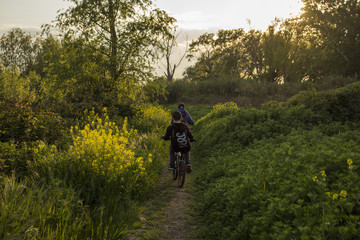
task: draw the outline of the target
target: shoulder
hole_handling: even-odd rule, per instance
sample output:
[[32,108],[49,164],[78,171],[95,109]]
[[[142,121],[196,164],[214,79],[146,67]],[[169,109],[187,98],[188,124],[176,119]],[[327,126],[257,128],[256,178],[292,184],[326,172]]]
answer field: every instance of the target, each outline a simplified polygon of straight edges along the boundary
[[187,111],[183,108],[179,108],[178,111],[180,111],[182,113],[187,113]]
[[189,128],[186,124],[182,123],[184,129],[188,131],[189,131]]

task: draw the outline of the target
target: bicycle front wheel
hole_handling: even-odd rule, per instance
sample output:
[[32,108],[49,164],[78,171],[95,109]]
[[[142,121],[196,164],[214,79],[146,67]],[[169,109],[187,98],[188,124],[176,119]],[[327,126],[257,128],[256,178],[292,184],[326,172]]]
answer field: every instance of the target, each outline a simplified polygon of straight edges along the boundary
[[185,163],[184,161],[180,161],[179,166],[179,171],[178,182],[178,186],[179,188],[183,187],[185,180],[186,168]]

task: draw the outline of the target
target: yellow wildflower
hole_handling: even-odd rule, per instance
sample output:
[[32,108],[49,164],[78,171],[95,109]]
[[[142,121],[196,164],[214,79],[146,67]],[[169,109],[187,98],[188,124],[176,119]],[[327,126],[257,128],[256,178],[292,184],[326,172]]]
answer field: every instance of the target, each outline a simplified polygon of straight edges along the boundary
[[318,180],[318,177],[316,176],[315,176],[311,179],[315,182],[319,181]]
[[339,195],[337,194],[333,194],[333,200],[336,200],[337,199]]
[[340,195],[340,197],[345,198],[347,197],[347,191],[345,190],[341,190]]
[[349,158],[348,160],[347,158],[347,164],[350,166],[348,166],[350,170],[352,168],[353,160]]

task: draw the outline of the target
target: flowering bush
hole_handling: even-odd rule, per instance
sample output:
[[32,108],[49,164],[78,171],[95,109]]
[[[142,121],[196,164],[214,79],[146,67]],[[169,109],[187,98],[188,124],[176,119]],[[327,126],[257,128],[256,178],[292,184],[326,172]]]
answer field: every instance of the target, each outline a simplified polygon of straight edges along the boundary
[[152,155],[142,156],[137,156],[136,151],[142,138],[138,135],[137,130],[132,129],[128,129],[128,122],[126,117],[120,130],[114,122],[111,122],[105,112],[102,118],[90,111],[88,118],[91,122],[86,124],[82,130],[77,126],[71,128],[71,132],[73,140],[73,145],[70,150],[70,154],[75,161],[81,162],[84,168],[94,175],[109,182],[119,181],[124,183],[126,180],[126,185],[131,186],[135,183],[138,178],[146,175],[146,168],[152,161]]
[[[44,141],[39,141],[30,149],[34,160],[31,164],[31,172],[42,182],[57,184],[63,188],[73,190],[76,197],[89,212],[91,222],[88,226],[93,229],[88,229],[93,235],[92,239],[119,239],[119,235],[123,234],[126,227],[131,224],[129,220],[137,210],[138,202],[142,200],[149,189],[159,177],[159,169],[168,153],[168,149],[163,143],[156,132],[140,133],[129,125],[128,118],[122,119],[118,122],[110,121],[105,108],[102,114],[97,114],[93,111],[85,111],[85,117],[70,129],[71,141],[69,148],[63,149],[55,145],[47,145]],[[152,117],[150,113],[144,116]],[[155,111],[150,109],[148,113]]]

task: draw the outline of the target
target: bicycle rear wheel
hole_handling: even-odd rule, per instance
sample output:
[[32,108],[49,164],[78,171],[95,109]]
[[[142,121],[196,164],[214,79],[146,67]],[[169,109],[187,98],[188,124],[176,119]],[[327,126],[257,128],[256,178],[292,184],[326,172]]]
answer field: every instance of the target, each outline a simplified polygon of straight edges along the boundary
[[186,168],[185,163],[184,161],[180,161],[179,166],[179,171],[178,182],[178,186],[179,188],[183,187],[185,180]]

